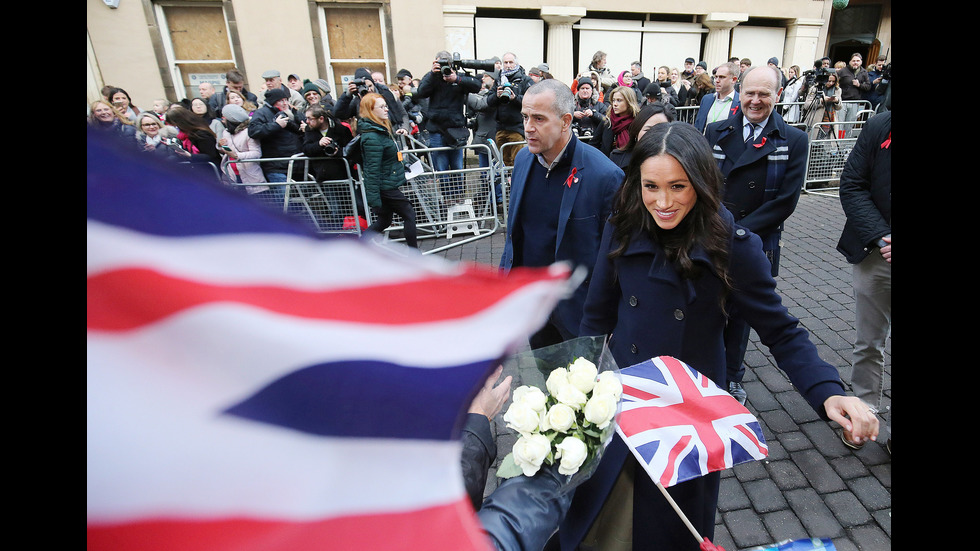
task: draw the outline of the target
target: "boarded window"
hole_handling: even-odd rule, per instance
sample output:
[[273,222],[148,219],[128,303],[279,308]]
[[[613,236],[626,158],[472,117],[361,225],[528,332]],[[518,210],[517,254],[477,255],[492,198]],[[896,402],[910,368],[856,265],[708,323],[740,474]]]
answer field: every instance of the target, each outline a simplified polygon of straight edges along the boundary
[[385,31],[383,27],[380,9],[376,7],[323,7],[321,11],[322,25],[326,39],[325,51],[329,77],[337,98],[345,89],[344,83],[347,77],[353,78],[355,70],[360,67],[366,67],[373,71],[381,72],[388,77],[388,67],[385,44]]
[[176,92],[178,98],[193,97],[199,96],[198,85],[201,81],[211,81],[219,90],[225,81],[224,74],[235,66],[223,10],[220,5],[191,6],[157,4],[157,12],[161,28],[165,29],[164,40]]

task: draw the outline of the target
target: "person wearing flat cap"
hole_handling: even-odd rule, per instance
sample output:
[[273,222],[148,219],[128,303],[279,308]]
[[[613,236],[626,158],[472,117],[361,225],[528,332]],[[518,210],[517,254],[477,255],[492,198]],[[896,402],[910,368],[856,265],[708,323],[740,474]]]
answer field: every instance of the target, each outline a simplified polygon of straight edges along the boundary
[[266,71],[261,75],[265,82],[265,87],[257,92],[257,104],[260,105],[265,101],[265,95],[271,90],[276,89],[280,89],[286,93],[289,103],[300,113],[304,113],[307,106],[306,101],[298,91],[288,87],[283,83],[280,72],[274,69]]

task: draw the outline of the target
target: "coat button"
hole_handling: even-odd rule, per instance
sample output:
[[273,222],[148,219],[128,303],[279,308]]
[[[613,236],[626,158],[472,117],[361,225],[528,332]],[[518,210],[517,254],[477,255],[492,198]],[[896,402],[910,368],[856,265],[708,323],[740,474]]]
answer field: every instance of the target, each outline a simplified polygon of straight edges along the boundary
[[674,314],[675,319],[679,320],[683,320],[684,318],[684,312],[680,309],[675,309]]
[[630,349],[633,354],[637,354],[638,350],[637,346],[634,344],[632,344],[630,348]]
[[735,231],[736,235],[740,236],[744,236],[746,234],[746,230],[740,228]]
[[630,306],[635,307],[637,304],[637,299],[634,295],[629,298],[629,302]]
[[754,189],[756,186],[755,182],[753,181],[748,184],[749,189]]

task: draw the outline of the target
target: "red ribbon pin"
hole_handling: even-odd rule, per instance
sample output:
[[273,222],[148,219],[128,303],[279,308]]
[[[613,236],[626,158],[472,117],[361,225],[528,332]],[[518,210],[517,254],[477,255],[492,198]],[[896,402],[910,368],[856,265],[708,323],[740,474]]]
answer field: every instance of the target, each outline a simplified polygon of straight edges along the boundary
[[763,137],[760,143],[754,144],[755,149],[756,148],[760,148],[763,147],[767,140],[767,138],[765,137]]
[[577,167],[573,167],[567,179],[566,180],[565,185],[570,188],[573,182],[577,182],[579,178],[575,177],[575,176],[577,172]]
[[891,135],[889,132],[888,138],[882,143],[880,147],[884,149],[886,149],[890,147]]

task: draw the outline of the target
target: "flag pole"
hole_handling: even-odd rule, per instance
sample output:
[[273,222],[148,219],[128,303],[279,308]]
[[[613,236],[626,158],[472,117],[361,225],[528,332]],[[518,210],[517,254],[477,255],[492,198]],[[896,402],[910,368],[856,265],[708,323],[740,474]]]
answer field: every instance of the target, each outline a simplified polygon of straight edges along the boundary
[[660,481],[656,481],[656,485],[672,507],[699,543],[699,549],[703,551],[725,551],[723,547],[716,546],[706,538],[703,538],[698,532],[667,491]]
[[699,543],[704,540],[667,491],[660,481],[656,481],[656,485],[672,507],[694,536]]

